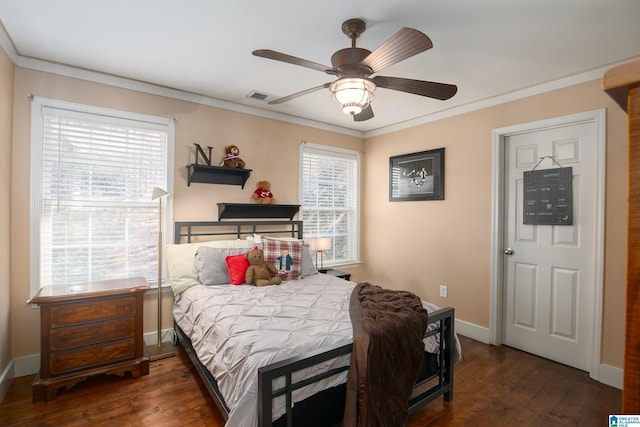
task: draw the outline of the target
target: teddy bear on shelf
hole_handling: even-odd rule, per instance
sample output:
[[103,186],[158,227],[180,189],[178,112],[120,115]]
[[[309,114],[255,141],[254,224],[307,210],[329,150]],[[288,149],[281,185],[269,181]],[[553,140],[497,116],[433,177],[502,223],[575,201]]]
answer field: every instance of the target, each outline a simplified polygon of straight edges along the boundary
[[240,168],[244,169],[246,164],[239,156],[239,148],[235,145],[229,145],[225,147],[225,156],[222,161],[221,166],[233,168]]
[[251,197],[256,202],[260,204],[276,204],[277,200],[276,199],[271,191],[271,185],[270,181],[265,180],[257,181],[256,187],[257,187]]
[[[262,249],[254,248],[246,253],[246,257],[250,264],[245,275],[245,282],[249,284],[253,284],[256,286],[278,285],[282,283],[282,279],[277,275],[277,270],[275,266],[264,261],[264,253]],[[272,274],[277,276],[272,277]]]

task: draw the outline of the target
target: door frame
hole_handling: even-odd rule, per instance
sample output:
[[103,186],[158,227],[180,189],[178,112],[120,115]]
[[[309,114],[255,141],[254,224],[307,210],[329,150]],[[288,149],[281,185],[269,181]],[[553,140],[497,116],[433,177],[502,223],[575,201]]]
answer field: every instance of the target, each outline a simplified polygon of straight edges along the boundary
[[604,273],[604,243],[606,148],[606,109],[595,110],[494,129],[492,133],[492,210],[491,239],[491,284],[490,307],[490,328],[489,335],[490,343],[494,345],[503,345],[504,309],[503,299],[504,291],[504,256],[503,252],[505,191],[504,184],[506,166],[504,162],[505,140],[509,136],[592,121],[596,126],[596,164],[595,171],[596,213],[595,256],[593,312],[593,338],[589,374],[592,379],[599,380],[602,338],[603,293]]

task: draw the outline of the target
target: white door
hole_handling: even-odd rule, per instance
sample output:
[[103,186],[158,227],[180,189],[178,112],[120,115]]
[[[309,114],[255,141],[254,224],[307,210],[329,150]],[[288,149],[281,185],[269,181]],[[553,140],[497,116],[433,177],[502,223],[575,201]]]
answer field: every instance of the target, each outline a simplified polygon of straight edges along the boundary
[[[503,343],[510,346],[590,372],[594,329],[594,304],[599,258],[596,246],[598,242],[598,172],[598,129],[594,120],[529,130],[504,137],[504,170],[503,291]],[[573,168],[573,225],[524,225],[523,220],[523,173],[527,171],[559,168],[560,166]]]

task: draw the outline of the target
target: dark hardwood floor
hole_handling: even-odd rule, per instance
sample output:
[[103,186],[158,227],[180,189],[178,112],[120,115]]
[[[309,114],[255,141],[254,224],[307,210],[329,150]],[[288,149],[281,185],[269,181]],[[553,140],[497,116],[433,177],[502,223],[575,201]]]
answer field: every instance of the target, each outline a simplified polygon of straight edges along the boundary
[[[409,426],[487,426],[506,425],[529,426],[608,426],[608,415],[620,413],[621,391],[589,379],[588,374],[508,347],[493,347],[461,336],[464,359],[456,365],[453,401],[448,403],[440,399],[423,407],[411,416]],[[0,407],[0,426],[223,426],[224,422],[192,368],[185,353],[179,347],[178,356],[152,362],[149,375],[136,379],[107,376],[91,378],[68,390],[62,390],[54,401],[31,403],[31,385],[34,375],[15,379]]]

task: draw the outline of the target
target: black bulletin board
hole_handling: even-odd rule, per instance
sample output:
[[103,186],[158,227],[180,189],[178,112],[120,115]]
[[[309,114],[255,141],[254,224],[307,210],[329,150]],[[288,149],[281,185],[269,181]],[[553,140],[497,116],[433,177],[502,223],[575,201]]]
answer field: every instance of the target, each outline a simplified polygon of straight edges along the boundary
[[573,225],[572,188],[572,168],[567,166],[559,168],[524,172],[524,202],[523,223],[529,225]]

